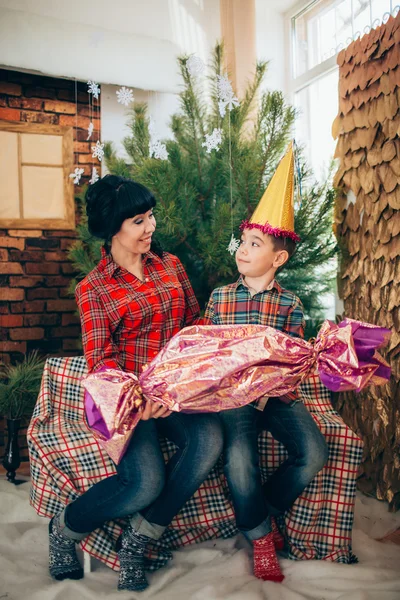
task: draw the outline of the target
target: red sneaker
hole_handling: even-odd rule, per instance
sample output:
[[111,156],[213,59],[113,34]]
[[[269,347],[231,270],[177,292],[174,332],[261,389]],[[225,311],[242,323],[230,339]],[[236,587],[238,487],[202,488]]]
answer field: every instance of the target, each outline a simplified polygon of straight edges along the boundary
[[281,551],[284,549],[285,541],[283,536],[280,531],[274,518],[272,516],[271,519],[271,524],[275,548],[277,551]]
[[253,541],[254,555],[253,553],[254,574],[256,577],[266,581],[282,582],[284,578],[280,568],[275,549],[273,533],[271,531],[269,534],[259,539]]

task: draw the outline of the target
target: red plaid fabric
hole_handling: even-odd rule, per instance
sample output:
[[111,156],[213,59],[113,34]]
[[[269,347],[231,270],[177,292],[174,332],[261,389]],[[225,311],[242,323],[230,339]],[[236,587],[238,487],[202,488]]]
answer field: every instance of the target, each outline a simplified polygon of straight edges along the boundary
[[[83,389],[80,384],[81,378],[88,372],[84,357],[69,358],[51,358],[46,361],[40,393],[28,431],[32,486],[30,500],[38,514],[50,518],[96,482],[115,473],[114,464],[100,447],[85,424],[83,396]],[[284,519],[289,545],[289,559],[321,559],[347,563],[352,562],[351,539],[357,472],[362,456],[362,442],[349,428],[332,408],[329,391],[323,386],[317,376],[313,375],[300,386],[301,397],[326,439],[329,449],[329,461],[297,500]],[[227,485],[220,462],[195,494],[186,504],[167,529],[161,539],[149,551],[148,566],[151,570],[160,567],[167,561],[165,548],[174,549],[200,541],[235,535],[237,531]],[[112,521],[95,531],[81,543],[83,549],[117,571],[119,567],[115,546],[124,521]],[[262,433],[259,439],[260,460],[263,478],[267,478],[285,458],[285,449],[268,434]],[[174,446],[166,440],[161,440],[166,460],[174,453]]]
[[[204,324],[217,325],[239,325],[254,324],[272,327],[294,337],[304,337],[305,322],[303,308],[301,301],[295,294],[281,287],[275,279],[265,290],[252,295],[243,277],[240,276],[237,282],[215,289],[210,296],[203,320]],[[294,390],[281,397],[282,401],[287,403],[301,399],[298,390]],[[268,398],[262,398],[253,405],[259,410],[263,410]]]
[[76,288],[76,298],[81,319],[83,350],[90,370],[103,366],[122,369],[140,375],[142,365],[151,361],[162,348],[182,327],[190,325],[199,317],[199,307],[186,273],[178,257],[165,252],[162,259],[152,252],[147,253],[143,260],[143,282],[113,261],[112,256],[103,249],[101,261],[96,267]]

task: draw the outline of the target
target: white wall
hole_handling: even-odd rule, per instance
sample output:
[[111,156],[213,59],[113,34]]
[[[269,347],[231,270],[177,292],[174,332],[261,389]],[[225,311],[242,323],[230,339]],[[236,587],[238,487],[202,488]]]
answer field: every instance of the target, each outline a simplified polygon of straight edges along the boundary
[[[128,158],[122,143],[124,138],[129,136],[130,131],[128,125],[130,118],[130,112],[129,108],[122,105],[117,102],[116,92],[119,88],[118,86],[108,85],[102,85],[101,91],[102,101],[102,110],[101,137],[103,141],[112,141],[119,156],[126,159]],[[172,114],[178,110],[179,106],[179,99],[177,95],[172,93],[148,92],[141,90],[132,88],[134,96],[135,102],[147,102],[149,109],[149,114],[152,118],[155,124],[157,134],[163,139],[171,137],[171,132],[168,126]]]
[[220,34],[219,0],[4,0],[0,0],[0,63],[5,67],[26,69],[55,76],[76,78],[80,80],[92,79],[99,82],[130,86],[148,90],[175,92],[178,88],[179,82],[175,60],[177,55],[183,52],[195,52],[204,59]]
[[[174,43],[176,50],[173,56],[160,53],[158,57],[158,64],[155,70],[156,78],[161,76],[161,72],[166,68],[169,73],[173,68],[174,74],[174,86],[155,86],[142,89],[126,81],[125,85],[132,86],[135,101],[148,103],[149,113],[154,121],[157,133],[162,140],[171,136],[169,125],[171,117],[179,108],[179,99],[176,93],[179,89],[180,81],[176,59],[180,53],[195,53],[205,61],[209,60],[210,53],[214,45],[220,36],[219,0],[151,0],[147,9],[157,10],[157,4],[163,9],[153,20],[148,12],[147,17],[151,23],[150,30],[148,21],[146,31],[156,32]],[[127,158],[122,141],[129,133],[128,123],[129,119],[129,109],[118,103],[115,93],[119,86],[109,85],[102,85],[102,140],[112,141],[119,156]],[[134,25],[137,30],[146,26],[146,20],[142,14],[142,20]],[[157,28],[160,21],[164,20],[165,28]]]
[[268,60],[269,64],[268,71],[263,85],[263,89],[286,91],[285,71],[286,63],[285,57],[287,49],[285,41],[284,15],[275,4],[264,0],[255,0],[256,8],[256,51],[258,60]]

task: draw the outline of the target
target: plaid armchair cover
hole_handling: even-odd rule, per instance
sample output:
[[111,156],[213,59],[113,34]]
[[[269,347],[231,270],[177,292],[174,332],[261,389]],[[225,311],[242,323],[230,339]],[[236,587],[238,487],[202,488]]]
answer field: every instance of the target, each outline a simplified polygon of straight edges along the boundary
[[[80,381],[87,371],[84,357],[50,358],[46,361],[40,393],[28,431],[32,486],[30,502],[40,516],[51,517],[98,481],[115,473],[114,465],[106,453],[102,450],[86,425],[84,416],[83,391]],[[300,386],[302,398],[324,436],[329,448],[329,460],[284,517],[289,549],[289,559],[319,559],[348,563],[354,560],[351,548],[351,536],[356,487],[356,477],[362,454],[362,442],[332,407],[330,393],[321,383],[317,375],[313,375]],[[207,479],[174,519],[160,540],[151,547],[147,557],[149,570],[159,568],[168,560],[166,550],[210,539],[234,536],[237,532],[227,485],[220,460]],[[120,569],[115,547],[124,523],[120,520],[106,523],[81,542],[82,549],[116,570]],[[285,451],[282,445],[265,432],[259,438],[262,474],[266,479],[285,458]],[[166,460],[174,453],[174,445],[166,440],[161,440]]]

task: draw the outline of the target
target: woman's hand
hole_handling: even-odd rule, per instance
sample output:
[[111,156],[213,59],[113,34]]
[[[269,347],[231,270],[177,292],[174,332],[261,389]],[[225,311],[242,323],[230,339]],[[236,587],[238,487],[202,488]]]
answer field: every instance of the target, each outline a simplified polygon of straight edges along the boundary
[[164,418],[169,416],[173,412],[169,410],[164,406],[161,403],[149,401],[151,400],[146,400],[144,408],[142,413],[141,420],[148,420],[152,418]]

